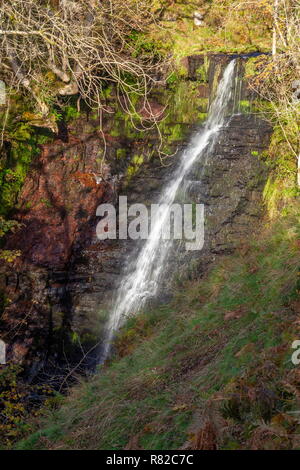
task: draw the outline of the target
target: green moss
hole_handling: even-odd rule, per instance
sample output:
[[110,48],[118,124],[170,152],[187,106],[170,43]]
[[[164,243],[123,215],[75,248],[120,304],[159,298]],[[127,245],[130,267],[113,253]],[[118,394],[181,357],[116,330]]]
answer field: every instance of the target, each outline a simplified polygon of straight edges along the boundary
[[120,148],[116,150],[116,158],[118,159],[122,159],[126,157],[126,153],[127,153],[126,149],[125,149]]
[[132,177],[133,176],[137,173],[138,168],[137,167],[133,165],[129,165],[126,172],[127,180],[127,181],[131,181],[130,180]]
[[77,332],[73,331],[71,333],[71,338],[70,336],[71,342],[71,343],[75,344],[80,343],[80,338]]
[[252,78],[257,74],[258,70],[258,63],[261,59],[260,57],[256,58],[250,58],[246,61],[245,66],[245,78]]
[[102,90],[102,92],[103,96],[107,99],[111,97],[113,90],[113,88],[111,84],[110,86],[108,86]]
[[208,114],[206,113],[200,112],[202,113],[198,113],[198,120],[199,122],[203,122],[206,121]]
[[[42,136],[36,132],[33,127],[21,125],[17,127],[9,136],[11,143],[11,150],[6,154],[5,159],[0,170],[0,215],[6,215],[13,208],[16,202],[16,198],[22,186],[26,176],[27,171],[32,160],[40,152],[39,145]],[[44,134],[44,139],[48,139],[48,135]]]
[[207,113],[208,108],[209,100],[208,98],[202,98],[197,96],[196,98],[196,102],[197,108],[198,109],[203,113]]
[[141,164],[144,162],[144,158],[143,155],[134,155],[132,159],[132,163],[137,166],[143,165]]
[[125,136],[129,139],[135,139],[139,137],[140,137],[140,132],[136,126],[138,126],[140,123],[140,119],[137,115],[136,118],[137,119],[131,119],[129,115],[125,120],[124,133]]
[[240,112],[245,113],[249,113],[251,110],[251,104],[249,100],[240,100],[239,103],[239,108]]
[[131,179],[139,170],[144,161],[144,156],[135,154],[132,158],[131,161],[130,165],[128,167],[126,173],[127,181],[128,183]]
[[208,104],[208,99],[199,97],[199,89],[198,91],[199,82],[194,82],[180,81],[174,86],[172,85],[165,93],[162,99],[164,102],[169,101],[166,118],[159,123],[159,127],[163,138],[163,146],[170,146],[166,152],[167,153],[172,153],[170,145],[183,139],[184,139],[187,133],[188,125],[198,122],[202,122],[205,118]]
[[125,112],[120,109],[118,109],[115,114],[114,117],[116,120],[120,120],[125,119]]
[[95,121],[95,120],[99,120],[99,112],[97,111],[93,111],[91,114],[91,119]]
[[184,135],[184,132],[183,127],[181,124],[177,124],[175,125],[170,127],[171,132],[168,137],[167,139],[169,143],[175,142],[180,140],[183,139]]
[[138,57],[142,55],[143,57],[147,57],[159,59],[165,52],[165,44],[161,41],[157,39],[158,38],[153,39],[143,32],[134,30],[130,34],[128,38],[130,42],[133,49],[133,54],[132,52],[133,57]]
[[208,68],[207,64],[208,64],[207,56],[205,56],[205,63],[201,66],[196,69],[195,73],[197,81],[198,81],[201,83],[208,83]]
[[51,200],[50,202],[48,199],[43,198],[39,200],[41,201],[40,202],[46,206],[46,207],[51,208],[52,206]]
[[179,74],[175,71],[173,71],[169,76],[166,81],[168,85],[174,85],[174,84],[179,82],[180,78]]
[[40,152],[40,146],[48,142],[53,138],[53,134],[50,130],[33,126],[32,122],[38,122],[37,116],[30,107],[30,103],[26,103],[21,96],[16,95],[12,95],[10,112],[7,118],[4,139],[8,144],[6,148],[2,148],[0,164],[0,215],[7,216],[16,204],[17,196],[23,184],[31,162]]
[[120,131],[117,129],[113,129],[110,131],[110,135],[113,137],[119,137],[120,135]]

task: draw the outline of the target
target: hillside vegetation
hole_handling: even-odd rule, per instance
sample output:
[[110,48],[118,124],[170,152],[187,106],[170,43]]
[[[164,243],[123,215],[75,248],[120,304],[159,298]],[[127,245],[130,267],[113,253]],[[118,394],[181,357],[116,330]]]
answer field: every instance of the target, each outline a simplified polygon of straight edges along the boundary
[[261,235],[243,242],[236,255],[222,260],[205,279],[185,282],[177,286],[173,302],[129,320],[116,340],[116,356],[90,380],[75,387],[60,409],[48,410],[39,425],[40,430],[18,445],[18,449],[176,449],[180,448],[193,449],[288,449],[300,447],[299,437],[300,425],[298,419],[300,370],[291,363],[292,344],[299,334],[300,305],[299,300],[299,249],[300,223],[296,200],[292,198],[283,215],[274,221],[265,220]]
[[[179,79],[186,76],[183,59],[189,55],[207,52],[235,53],[262,52],[274,53],[248,62],[246,72],[252,86],[265,101],[257,112],[272,123],[274,131],[270,147],[263,157],[271,173],[264,192],[265,213],[259,234],[250,234],[248,239],[242,240],[235,254],[221,259],[203,278],[180,279],[174,287],[174,300],[130,319],[115,340],[115,355],[88,380],[78,379],[78,383],[66,397],[48,390],[43,394],[49,397],[40,411],[26,409],[21,403],[33,390],[20,391],[17,385],[18,367],[13,366],[0,376],[3,422],[0,428],[2,447],[24,449],[300,449],[299,393],[300,369],[291,362],[293,341],[300,339],[300,264],[299,175],[299,99],[293,93],[292,85],[299,76],[299,48],[296,38],[299,31],[299,2],[282,0],[277,13],[271,0],[256,0],[252,2],[217,0],[195,2],[163,0],[143,3],[152,20],[143,25],[143,13],[134,18],[139,23],[126,25],[119,35],[125,34],[126,66],[118,68],[119,55],[115,57],[115,67],[106,71],[105,79],[83,76],[73,94],[59,96],[58,89],[66,84],[57,72],[49,70],[48,58],[39,62],[33,88],[6,65],[4,78],[12,78],[8,108],[0,109],[3,123],[0,169],[0,238],[18,225],[10,219],[16,207],[17,198],[31,163],[43,144],[57,138],[58,122],[79,119],[87,105],[102,112],[97,114],[100,129],[108,97],[117,96],[119,104],[123,102],[118,93],[121,89],[130,103],[113,122],[116,137],[118,120],[136,134],[136,122],[142,120],[134,108],[142,95],[146,100],[156,78],[180,96],[186,92],[177,86]],[[143,73],[136,78],[126,67],[139,64],[143,63]],[[8,264],[21,253],[1,251],[0,255]],[[195,12],[203,16],[203,25],[197,26],[194,21]],[[76,69],[71,69],[72,83],[78,79]],[[122,48],[117,40],[113,45],[122,56]],[[167,119],[157,126],[158,131],[169,124]],[[116,0],[113,7],[123,9],[123,3]],[[27,63],[29,73],[36,56]],[[34,43],[45,53],[45,44]],[[6,21],[13,27],[14,19],[10,16]],[[88,4],[82,0],[80,4],[84,10]],[[95,87],[100,90],[94,102]],[[84,88],[91,78],[92,87]],[[94,72],[102,65],[98,60]],[[136,2],[132,0],[129,7],[134,8]],[[102,28],[100,19],[96,33]],[[195,91],[190,83],[191,97]],[[128,12],[123,11],[122,23]],[[8,2],[12,9],[15,2]]]

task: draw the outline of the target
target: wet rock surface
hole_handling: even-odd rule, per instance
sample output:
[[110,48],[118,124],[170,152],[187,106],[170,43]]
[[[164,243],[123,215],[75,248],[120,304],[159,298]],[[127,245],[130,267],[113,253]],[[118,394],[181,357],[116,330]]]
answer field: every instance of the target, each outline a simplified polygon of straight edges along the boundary
[[[267,176],[267,170],[261,158],[262,153],[268,146],[271,130],[269,125],[253,115],[239,114],[232,118],[228,126],[222,129],[211,153],[204,166],[196,164],[190,173],[186,186],[186,193],[185,200],[199,204],[204,204],[205,218],[204,245],[202,251],[185,251],[185,242],[176,243],[169,256],[169,279],[172,279],[171,272],[176,272],[175,279],[181,279],[198,277],[205,273],[208,267],[215,261],[217,257],[233,253],[236,248],[246,242],[249,237],[253,237],[263,211],[262,192]],[[168,290],[167,283],[163,289]]]
[[[103,139],[97,128],[98,123],[91,118],[77,122],[70,130],[66,143],[60,140],[44,146],[40,156],[33,164],[19,198],[19,208],[15,218],[23,224],[22,229],[8,238],[7,249],[22,249],[22,255],[12,267],[1,270],[1,287],[9,301],[1,319],[2,336],[8,345],[8,360],[24,364],[31,381],[42,374],[53,375],[66,364],[71,365],[82,361],[82,367],[91,366],[94,362],[107,314],[114,297],[126,264],[138,251],[139,243],[131,240],[116,240],[98,241],[96,235],[96,207],[102,203],[116,204],[119,194],[127,195],[129,204],[137,202],[149,205],[157,201],[163,185],[171,177],[181,150],[187,144],[183,142],[167,167],[162,167],[158,158],[147,160],[138,173],[128,181],[123,176],[126,163],[116,158],[116,151],[121,148],[129,155],[146,153],[149,147],[149,137],[146,143],[142,135],[129,141],[119,136],[113,137],[107,133],[105,164],[103,158]],[[169,256],[165,278],[158,301],[165,301],[171,294],[170,287],[175,279],[202,275],[219,255],[231,253],[244,237],[251,236],[262,211],[262,190],[266,176],[266,170],[259,156],[268,146],[271,129],[266,123],[250,114],[240,114],[233,117],[228,127],[222,129],[210,157],[205,164],[194,165],[186,183],[188,201],[205,204],[205,245],[202,251],[186,252],[182,243],[175,245]],[[224,66],[229,59],[222,55],[211,62],[208,82],[200,85],[202,97],[212,93],[217,64]],[[194,81],[196,71],[204,61],[203,57],[188,58],[188,78]],[[150,142],[154,149],[157,142],[157,135],[153,133]]]

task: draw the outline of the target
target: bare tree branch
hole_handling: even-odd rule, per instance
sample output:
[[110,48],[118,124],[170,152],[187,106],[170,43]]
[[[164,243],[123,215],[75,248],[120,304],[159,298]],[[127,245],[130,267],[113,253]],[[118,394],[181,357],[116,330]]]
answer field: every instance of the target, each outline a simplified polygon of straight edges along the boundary
[[[102,91],[109,84],[114,84],[117,90],[117,97],[126,97],[126,112],[134,113],[134,107],[129,95],[135,93],[146,100],[155,79],[162,66],[156,55],[146,51],[137,54],[131,36],[132,31],[143,33],[151,23],[155,21],[150,0],[104,0],[100,2],[93,0],[59,0],[55,2],[47,0],[0,0],[0,22],[2,26],[0,32],[0,61],[3,66],[1,72],[8,88],[15,89],[23,88],[25,93],[30,93],[36,103],[37,111],[46,117],[49,111],[48,103],[60,96],[79,94],[89,105],[99,110],[105,108]],[[55,79],[49,81],[48,71],[54,73]]]

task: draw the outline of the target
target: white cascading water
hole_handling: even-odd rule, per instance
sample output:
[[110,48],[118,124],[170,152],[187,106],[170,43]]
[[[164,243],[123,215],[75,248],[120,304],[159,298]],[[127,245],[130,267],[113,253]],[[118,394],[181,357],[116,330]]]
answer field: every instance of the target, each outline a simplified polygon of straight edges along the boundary
[[218,87],[215,99],[210,108],[208,118],[203,129],[195,135],[187,149],[183,152],[179,166],[173,175],[171,180],[163,190],[158,204],[161,205],[159,215],[151,228],[149,236],[137,257],[132,263],[130,272],[124,277],[118,290],[116,300],[110,314],[107,325],[105,338],[100,363],[104,363],[110,352],[111,344],[115,334],[126,319],[140,310],[148,299],[157,293],[165,261],[172,243],[161,239],[161,233],[169,217],[170,207],[174,202],[177,193],[193,164],[203,158],[208,146],[212,144],[219,131],[225,124],[229,105],[233,97],[235,80],[236,60],[232,60],[226,68]]

